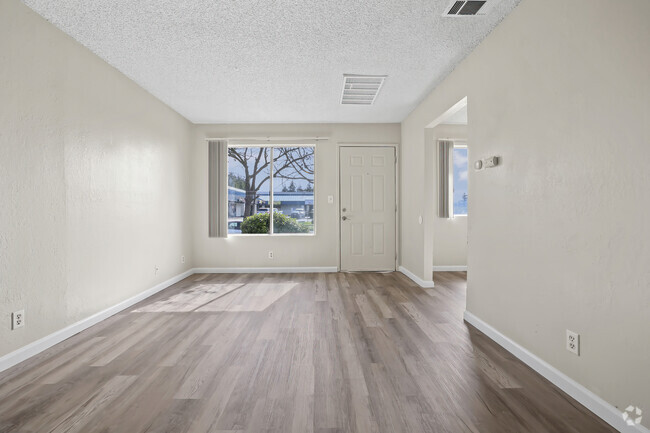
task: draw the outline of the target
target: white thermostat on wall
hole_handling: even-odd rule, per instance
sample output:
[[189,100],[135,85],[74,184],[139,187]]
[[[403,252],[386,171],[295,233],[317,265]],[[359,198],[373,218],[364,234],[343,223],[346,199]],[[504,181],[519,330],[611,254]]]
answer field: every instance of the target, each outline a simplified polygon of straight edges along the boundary
[[497,156],[491,156],[493,157],[489,157],[484,160],[484,164],[486,168],[494,167],[498,165],[499,159]]

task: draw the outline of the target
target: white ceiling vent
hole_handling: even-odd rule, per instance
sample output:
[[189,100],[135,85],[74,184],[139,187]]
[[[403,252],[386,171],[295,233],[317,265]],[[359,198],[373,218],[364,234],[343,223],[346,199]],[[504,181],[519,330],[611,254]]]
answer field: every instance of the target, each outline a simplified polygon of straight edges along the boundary
[[372,105],[374,102],[383,84],[386,77],[385,75],[360,75],[344,74],[344,82],[341,100],[341,104],[346,105]]
[[464,1],[459,0],[455,1],[452,1],[450,5],[445,9],[443,16],[454,17],[463,17],[481,15],[486,15],[488,7],[497,2],[496,0],[488,1]]

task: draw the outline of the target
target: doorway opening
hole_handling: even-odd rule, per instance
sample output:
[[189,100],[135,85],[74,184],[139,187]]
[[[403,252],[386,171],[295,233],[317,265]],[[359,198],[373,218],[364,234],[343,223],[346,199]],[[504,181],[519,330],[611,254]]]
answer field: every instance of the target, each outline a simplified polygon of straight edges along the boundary
[[430,233],[431,263],[432,272],[441,271],[467,271],[468,220],[471,209],[470,178],[469,164],[472,146],[468,143],[468,126],[469,122],[467,98],[462,98],[426,128],[427,146],[430,150],[427,154],[428,161],[434,169],[432,175],[426,180],[434,186],[431,190],[434,195]]

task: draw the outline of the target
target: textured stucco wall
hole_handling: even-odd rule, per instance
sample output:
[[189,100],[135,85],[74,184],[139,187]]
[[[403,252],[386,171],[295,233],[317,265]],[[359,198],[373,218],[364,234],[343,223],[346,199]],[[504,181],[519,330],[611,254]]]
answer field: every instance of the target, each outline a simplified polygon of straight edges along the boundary
[[[469,173],[470,188],[467,310],[618,408],[632,404],[650,409],[650,244],[650,172],[645,168],[650,160],[650,87],[649,82],[650,2],[643,0],[614,1],[610,0],[524,0],[439,87],[434,90],[402,124],[402,161],[417,161],[425,151],[424,127],[464,97],[468,97],[468,141],[473,159],[496,155],[503,159],[500,167]],[[402,239],[422,238],[422,229],[403,208]],[[565,351],[565,329],[581,333],[581,357]],[[421,164],[404,171],[404,188],[421,183],[425,177]],[[421,249],[407,257],[415,267],[427,252]],[[433,209],[433,199],[422,206]],[[650,416],[642,422],[650,427]]]
[[[191,267],[191,254],[188,214],[189,145],[192,125],[117,71],[16,0],[2,0],[0,4],[0,244],[0,356],[126,299]],[[26,314],[26,326],[11,331],[10,312],[23,308]],[[186,264],[180,264],[180,254],[186,254]],[[160,268],[154,276],[155,264]]]
[[[196,267],[335,267],[339,265],[339,226],[338,147],[340,143],[400,144],[400,124],[235,124],[230,125],[197,125],[192,151],[193,230],[194,262]],[[328,141],[319,141],[316,147],[315,217],[316,231],[315,236],[241,236],[222,239],[208,237],[208,226],[207,137],[268,137],[329,137]],[[328,204],[327,195],[334,195],[334,204]],[[270,260],[267,255],[269,250],[274,250],[274,259]]]

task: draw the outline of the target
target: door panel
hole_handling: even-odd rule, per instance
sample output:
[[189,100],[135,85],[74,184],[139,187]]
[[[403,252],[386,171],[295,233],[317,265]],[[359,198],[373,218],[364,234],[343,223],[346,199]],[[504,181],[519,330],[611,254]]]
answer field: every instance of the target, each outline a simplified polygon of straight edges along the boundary
[[383,223],[372,223],[373,237],[373,254],[378,255],[382,255],[385,253],[384,244],[385,232]]
[[378,271],[395,270],[396,233],[395,180],[395,152],[393,147],[342,147],[340,151],[341,231],[341,271]]
[[385,177],[382,175],[372,175],[372,208],[373,212],[383,212],[385,209],[385,202],[384,198],[385,192]]
[[359,175],[350,175],[350,191],[349,204],[348,208],[349,212],[357,212],[362,211],[363,207],[363,176]]

